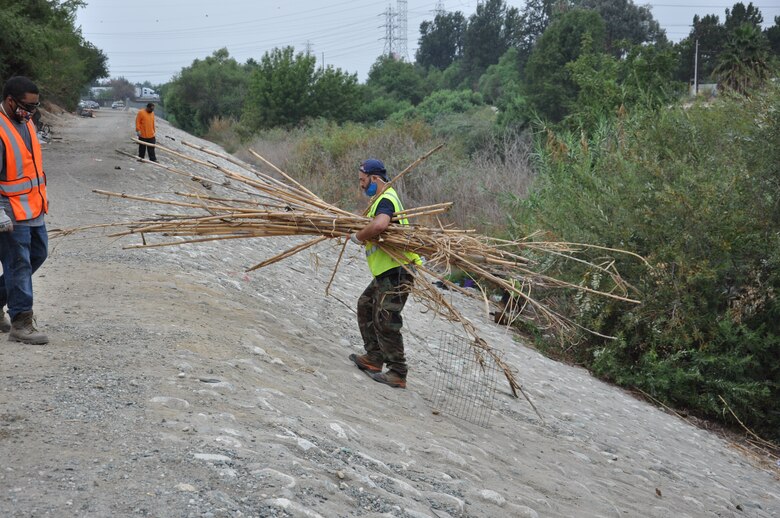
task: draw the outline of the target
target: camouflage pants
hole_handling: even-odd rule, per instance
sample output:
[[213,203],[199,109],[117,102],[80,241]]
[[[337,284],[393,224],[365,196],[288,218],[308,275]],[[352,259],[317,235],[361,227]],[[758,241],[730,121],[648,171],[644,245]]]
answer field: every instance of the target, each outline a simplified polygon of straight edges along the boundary
[[401,312],[407,300],[414,278],[401,268],[396,268],[375,278],[358,299],[357,311],[359,328],[364,342],[364,346],[370,361],[378,364],[383,363],[404,378],[407,373],[407,368],[401,331],[403,322]]

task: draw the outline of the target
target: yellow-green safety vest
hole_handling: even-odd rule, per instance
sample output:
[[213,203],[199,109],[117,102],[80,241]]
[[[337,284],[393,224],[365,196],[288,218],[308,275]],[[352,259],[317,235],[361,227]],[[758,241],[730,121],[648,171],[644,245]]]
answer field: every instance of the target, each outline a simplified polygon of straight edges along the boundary
[[[389,270],[402,265],[381,249],[374,243],[370,241],[366,243],[365,252],[369,268],[373,276],[376,277]],[[404,210],[397,193],[393,188],[387,188],[380,197],[375,200],[370,209],[367,215],[370,219],[374,217],[378,206],[382,199],[386,199],[390,200],[394,207],[396,213]],[[420,256],[412,252],[402,252],[407,259],[403,264],[415,263],[413,264],[422,264]],[[405,218],[398,221],[402,225],[409,225],[408,220]]]

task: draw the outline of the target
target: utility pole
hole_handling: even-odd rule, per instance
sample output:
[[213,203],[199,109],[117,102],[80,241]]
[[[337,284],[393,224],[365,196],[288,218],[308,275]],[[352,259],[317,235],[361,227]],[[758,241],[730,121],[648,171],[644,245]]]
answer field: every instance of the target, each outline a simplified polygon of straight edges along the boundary
[[698,64],[699,40],[697,39],[695,43],[694,78],[694,93],[696,97],[698,94]]

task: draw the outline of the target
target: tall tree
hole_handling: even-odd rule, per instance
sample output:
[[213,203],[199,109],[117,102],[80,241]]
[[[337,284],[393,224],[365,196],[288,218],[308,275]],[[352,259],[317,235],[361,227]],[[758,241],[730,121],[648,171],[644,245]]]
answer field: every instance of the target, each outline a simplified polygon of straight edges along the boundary
[[275,127],[291,127],[305,122],[310,119],[324,117],[341,122],[350,119],[357,113],[360,94],[356,74],[348,74],[332,67],[315,71],[316,59],[314,55],[307,53],[295,53],[293,47],[280,48],[265,53],[259,63],[251,63],[247,97],[241,117],[242,122],[251,130],[257,130]]
[[519,52],[517,48],[512,47],[502,56],[497,64],[490,66],[484,74],[480,77],[478,90],[488,103],[497,104],[504,96],[516,94],[520,90],[521,79],[519,63]]
[[732,32],[746,23],[750,24],[756,28],[760,29],[763,22],[763,17],[759,9],[750,2],[747,7],[742,2],[738,2],[733,5],[732,9],[726,9],[726,15],[724,25],[727,32]]
[[508,8],[504,0],[488,0],[478,5],[476,11],[470,18],[464,38],[464,44],[463,65],[465,74],[474,81],[491,65],[497,63],[506,50],[520,41],[521,35],[521,15],[517,8],[512,7]]
[[665,32],[654,18],[649,7],[635,5],[633,0],[572,0],[575,7],[595,10],[605,22],[606,34],[606,46],[613,54],[619,57],[621,49],[617,43],[625,39],[632,45],[649,43],[654,44],[662,44],[667,42]]
[[250,67],[242,65],[230,57],[226,47],[216,51],[210,56],[201,60],[195,60],[190,66],[183,69],[167,86],[164,91],[164,98],[166,111],[171,121],[179,127],[198,136],[206,133],[212,120],[216,117],[234,118],[238,119],[241,115],[248,84]]
[[630,111],[637,105],[654,108],[665,104],[676,99],[682,89],[680,84],[672,80],[676,64],[676,55],[672,49],[649,45],[635,45],[625,51],[623,57],[617,58],[609,54],[595,51],[589,41],[591,35],[587,34],[584,39],[582,52],[576,61],[568,63],[566,66],[578,88],[577,102],[573,104],[571,114],[568,119],[572,127],[591,133],[603,121],[614,116],[620,111],[621,107]]
[[107,76],[107,58],[101,51],[83,39],[80,31],[74,26],[77,9],[86,5],[80,0],[29,0],[24,2],[12,1],[2,1],[0,8],[0,80],[15,75],[26,75],[33,79],[39,86],[45,98],[53,99],[74,108],[82,88],[99,78]]
[[316,72],[313,90],[313,115],[338,122],[353,120],[357,113],[359,108],[361,93],[356,74],[349,74],[331,66],[327,66],[324,70],[320,69]]
[[561,121],[568,113],[578,94],[578,87],[572,78],[565,64],[575,61],[583,51],[583,41],[587,34],[590,48],[593,52],[604,52],[605,25],[599,14],[592,10],[574,9],[556,18],[539,40],[528,62],[526,69],[526,89],[531,107],[541,116],[553,122]]
[[432,67],[440,70],[444,70],[455,61],[462,57],[464,42],[464,34],[468,25],[464,16],[460,11],[452,13],[437,14],[433,21],[423,21],[420,26],[420,36],[416,53],[416,62],[426,69]]
[[765,36],[766,36],[772,51],[776,56],[780,55],[780,16],[776,16],[774,19],[774,25],[768,28],[764,32]]
[[537,40],[544,32],[551,21],[555,4],[557,0],[527,0],[521,16],[519,32],[516,46],[519,52],[518,55],[521,65],[525,64]]
[[763,84],[769,76],[769,43],[759,29],[747,21],[732,32],[720,57],[714,72],[719,81],[719,86],[723,89],[733,91],[743,95],[749,95],[753,89]]
[[248,95],[242,119],[252,130],[281,126],[290,127],[313,115],[312,92],[315,79],[315,71],[316,59],[313,55],[306,53],[295,54],[294,48],[289,46],[282,49],[276,48],[264,54],[257,69],[253,73],[250,82]]
[[406,100],[414,104],[418,103],[426,96],[425,85],[422,77],[418,72],[413,64],[407,63],[390,56],[380,56],[372,66],[369,72],[366,85],[373,88],[379,88],[395,100]]

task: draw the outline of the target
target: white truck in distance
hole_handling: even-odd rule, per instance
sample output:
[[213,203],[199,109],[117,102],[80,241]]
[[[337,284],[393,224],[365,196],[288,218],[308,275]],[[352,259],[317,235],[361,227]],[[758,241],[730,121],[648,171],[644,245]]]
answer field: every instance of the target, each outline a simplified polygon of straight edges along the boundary
[[135,96],[137,100],[160,101],[160,96],[153,89],[146,87],[135,86]]

